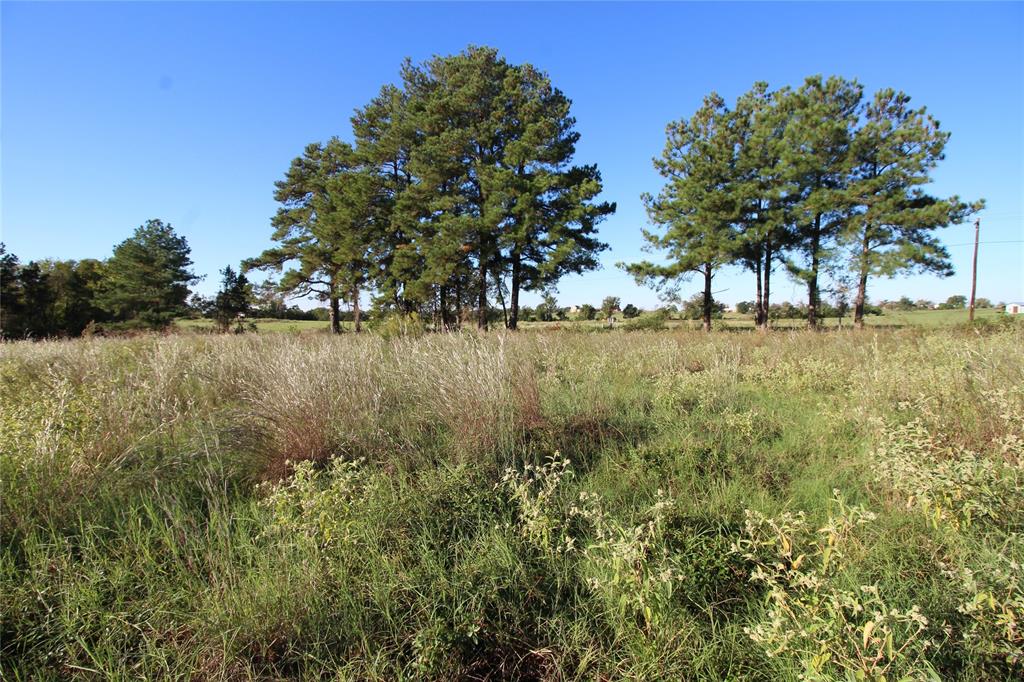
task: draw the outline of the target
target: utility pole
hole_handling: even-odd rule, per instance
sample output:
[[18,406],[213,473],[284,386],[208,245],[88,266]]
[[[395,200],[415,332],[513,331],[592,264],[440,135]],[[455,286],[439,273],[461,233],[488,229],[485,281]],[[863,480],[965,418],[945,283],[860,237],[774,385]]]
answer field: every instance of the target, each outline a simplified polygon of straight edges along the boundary
[[980,218],[976,218],[974,225],[975,227],[975,236],[972,273],[972,283],[969,308],[969,321],[974,322],[976,287],[977,265],[980,224]]

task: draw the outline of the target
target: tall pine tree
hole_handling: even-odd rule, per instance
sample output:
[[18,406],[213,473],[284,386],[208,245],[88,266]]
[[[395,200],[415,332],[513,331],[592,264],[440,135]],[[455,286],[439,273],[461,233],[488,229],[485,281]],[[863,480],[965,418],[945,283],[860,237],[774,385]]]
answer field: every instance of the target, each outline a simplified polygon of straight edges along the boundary
[[117,321],[143,325],[156,328],[168,326],[176,316],[185,314],[190,285],[199,279],[191,271],[190,247],[184,237],[176,234],[171,225],[158,220],[150,220],[137,229],[133,235],[115,247],[112,257],[106,262],[101,289],[97,297],[97,303]]
[[376,200],[378,195],[376,178],[366,170],[352,147],[334,137],[325,145],[315,143],[307,146],[303,156],[294,159],[284,179],[276,183],[275,199],[283,204],[271,222],[275,229],[272,238],[280,244],[243,263],[243,269],[272,269],[280,271],[289,265],[278,286],[293,297],[315,295],[329,302],[332,333],[340,333],[340,301],[348,300],[358,315],[360,294],[371,273],[370,252],[374,242]]
[[667,129],[667,142],[661,157],[654,160],[655,167],[667,181],[658,196],[644,195],[649,220],[663,230],[660,234],[644,229],[644,236],[650,248],[665,251],[670,262],[666,264],[655,264],[648,261],[621,266],[638,281],[659,288],[672,287],[681,278],[697,272],[703,279],[702,309],[703,329],[710,332],[714,307],[712,281],[716,271],[736,260],[739,242],[733,226],[739,214],[734,159],[735,142],[730,113],[721,97],[712,92],[690,119],[671,123]]
[[867,286],[869,276],[891,277],[899,273],[916,270],[951,275],[953,271],[947,251],[934,233],[936,229],[960,222],[984,205],[982,201],[969,205],[955,196],[944,200],[927,194],[921,187],[931,181],[930,172],[943,157],[949,133],[940,130],[939,123],[922,108],[912,109],[908,95],[884,88],[866,108],[864,124],[857,131],[851,148],[852,174],[846,203],[855,208],[841,237],[851,251],[851,269],[856,279],[854,318],[856,327],[863,328]]
[[850,175],[850,151],[862,96],[862,87],[856,82],[833,76],[825,80],[818,76],[807,78],[802,87],[784,97],[780,103],[782,114],[787,117],[781,159],[787,194],[794,202],[791,214],[792,227],[797,238],[795,257],[788,261],[791,272],[808,287],[808,324],[812,329],[818,327],[820,300],[820,276],[824,269],[825,261],[833,256],[836,236],[843,230],[848,208],[846,191]]

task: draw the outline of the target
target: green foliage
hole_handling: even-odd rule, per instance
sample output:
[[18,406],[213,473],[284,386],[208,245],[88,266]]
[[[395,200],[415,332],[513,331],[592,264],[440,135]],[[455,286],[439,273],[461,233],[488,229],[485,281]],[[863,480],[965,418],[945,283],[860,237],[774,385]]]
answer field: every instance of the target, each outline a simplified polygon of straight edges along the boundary
[[189,293],[188,286],[198,280],[189,269],[192,264],[190,257],[191,250],[185,238],[176,234],[171,226],[159,220],[150,220],[137,229],[132,236],[116,246],[112,256],[106,263],[98,297],[98,305],[110,314],[114,321],[156,328],[167,327],[176,317],[184,314]]
[[[303,155],[293,160],[283,180],[276,182],[275,200],[282,204],[271,222],[275,230],[271,238],[280,244],[243,263],[243,270],[262,269],[281,271],[290,263],[297,264],[285,271],[278,285],[280,291],[296,298],[313,294],[330,303],[333,333],[341,333],[339,300],[348,300],[358,313],[361,292],[372,276],[371,252],[379,237],[381,226],[378,216],[379,179],[372,167],[367,166],[351,146],[333,137],[326,145],[315,143],[307,145]],[[357,313],[355,330],[359,331],[359,318]]]
[[214,299],[212,307],[212,315],[218,326],[223,331],[227,331],[234,324],[236,334],[245,331],[244,318],[252,309],[253,294],[251,285],[244,274],[237,274],[229,265],[221,271],[223,276],[221,288]]
[[[697,293],[682,303],[681,319],[699,320],[703,319],[705,312],[705,302],[703,293]],[[716,301],[712,298],[710,307],[712,319],[721,319],[726,308],[725,304]]]
[[767,518],[757,512],[748,511],[743,536],[732,549],[753,565],[751,580],[767,588],[766,619],[747,629],[748,635],[771,655],[795,657],[809,679],[851,678],[881,680],[893,674],[917,679],[937,677],[926,658],[940,643],[928,637],[928,620],[917,604],[902,608],[887,601],[876,585],[862,585],[855,589],[843,589],[835,585],[857,543],[858,526],[875,521],[876,515],[858,506],[847,506],[837,489],[834,505],[825,524],[812,533],[803,514],[784,513],[777,518]]
[[962,309],[966,307],[967,303],[967,298],[962,295],[955,295],[950,297],[938,307],[941,309]]
[[674,292],[679,280],[695,273],[702,275],[704,288],[704,328],[710,331],[712,313],[711,302],[712,279],[716,271],[733,260],[737,248],[733,228],[739,209],[736,193],[729,186],[735,179],[733,171],[736,142],[725,103],[717,94],[711,93],[691,119],[671,123],[667,128],[667,141],[661,157],[654,160],[655,167],[667,182],[658,196],[644,195],[644,201],[650,221],[664,231],[661,235],[644,229],[644,237],[650,248],[666,251],[672,261],[664,266],[646,261],[629,265],[619,264],[641,284],[649,284],[659,289]]
[[426,325],[416,312],[406,315],[399,313],[389,313],[374,319],[370,325],[370,330],[384,338],[408,337],[420,337],[427,331]]
[[669,317],[665,311],[657,311],[652,313],[639,316],[628,320],[624,323],[623,327],[626,331],[659,330],[667,328],[666,321]]
[[926,113],[925,108],[911,109],[909,95],[883,88],[864,109],[865,121],[856,132],[850,152],[853,162],[848,192],[854,210],[839,240],[850,248],[859,283],[855,315],[858,322],[863,316],[863,307],[868,276],[891,277],[901,272],[926,271],[949,277],[953,272],[947,251],[934,234],[936,229],[961,222],[984,206],[983,200],[970,205],[955,197],[940,199],[926,194],[921,187],[931,181],[930,172],[943,157],[949,133],[940,131],[938,121]]
[[553,321],[565,318],[565,310],[559,306],[557,301],[552,293],[548,292],[543,295],[542,302],[534,309],[534,316],[539,321]]
[[401,85],[387,85],[352,117],[354,148],[334,138],[325,145],[311,144],[293,164],[274,197],[283,204],[274,221],[274,238],[280,245],[247,262],[247,267],[282,269],[293,263],[279,285],[293,295],[314,293],[330,301],[337,319],[339,299],[351,302],[358,330],[360,295],[373,289],[375,306],[382,312],[413,313],[435,320],[437,329],[451,329],[462,323],[464,310],[476,307],[477,326],[485,327],[493,315],[489,301],[495,294],[508,309],[507,324],[512,329],[518,324],[520,291],[546,291],[566,274],[587,272],[599,266],[595,256],[607,247],[596,238],[596,225],[615,210],[615,204],[595,201],[603,186],[596,166],[571,165],[578,139],[569,99],[552,84],[548,75],[529,64],[510,64],[492,48],[472,46],[455,55],[436,56],[420,64],[404,63]]
[[590,321],[595,319],[598,311],[595,307],[589,304],[584,304],[579,307],[577,314],[577,319]]
[[614,313],[620,309],[621,302],[618,297],[608,296],[603,299],[600,310],[602,319],[610,318]]
[[0,300],[4,301],[0,309],[0,336],[8,338],[62,336],[79,336],[91,322],[101,322],[107,319],[106,313],[98,308],[97,293],[103,280],[103,264],[97,260],[67,261],[48,260],[20,265],[16,256],[7,252],[0,243]]
[[666,147],[654,164],[667,181],[657,197],[643,195],[650,222],[662,232],[643,231],[649,248],[665,252],[668,263],[618,264],[639,281],[673,295],[679,278],[695,273],[703,275],[705,296],[704,328],[711,329],[711,281],[719,268],[737,263],[756,275],[755,324],[764,328],[771,317],[770,284],[774,268],[783,263],[791,276],[807,286],[806,317],[813,328],[824,315],[822,296],[827,275],[844,291],[839,309],[849,304],[844,290],[851,290],[855,324],[863,326],[868,278],[917,271],[951,274],[947,252],[934,235],[937,229],[961,222],[984,206],[983,200],[967,204],[955,196],[941,200],[924,191],[950,137],[924,109],[911,109],[909,96],[891,89],[881,89],[870,103],[863,102],[863,87],[856,81],[837,77],[809,76],[798,89],[786,87],[772,93],[762,81],[738,98],[731,110],[717,94],[711,92],[691,118],[668,124]]
[[799,679],[1017,679],[1022,670],[1021,467],[1024,457],[1023,328],[1009,325],[980,333],[958,329],[885,331],[874,334],[713,334],[693,332],[390,335],[175,335],[68,342],[8,343],[0,349],[0,590],[5,594],[0,673],[6,679],[101,678],[340,679]]

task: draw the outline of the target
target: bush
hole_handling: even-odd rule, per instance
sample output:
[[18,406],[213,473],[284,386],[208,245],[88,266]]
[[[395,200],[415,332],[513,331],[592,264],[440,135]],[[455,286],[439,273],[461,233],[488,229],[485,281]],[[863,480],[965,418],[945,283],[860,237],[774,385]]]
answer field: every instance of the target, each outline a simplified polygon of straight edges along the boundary
[[626,331],[659,330],[667,329],[666,320],[668,315],[661,310],[656,312],[647,314],[631,319],[622,325]]
[[374,317],[367,325],[368,329],[374,333],[386,339],[405,337],[418,338],[427,332],[427,323],[415,312],[406,315],[401,313],[393,312],[379,317]]

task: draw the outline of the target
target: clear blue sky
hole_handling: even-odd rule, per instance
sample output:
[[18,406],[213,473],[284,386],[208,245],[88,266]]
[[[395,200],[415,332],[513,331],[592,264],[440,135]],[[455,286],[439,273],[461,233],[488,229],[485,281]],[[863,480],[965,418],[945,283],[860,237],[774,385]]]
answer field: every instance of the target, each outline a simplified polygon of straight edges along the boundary
[[[856,77],[871,91],[887,86],[903,89],[932,112],[953,135],[931,191],[989,201],[982,218],[979,295],[999,300],[1024,300],[1024,4],[978,4],[386,4],[2,3],[2,241],[22,259],[104,257],[147,218],[161,217],[189,238],[204,294],[217,289],[217,270],[269,247],[273,184],[306,143],[338,135],[350,139],[349,116],[385,83],[397,81],[401,60],[457,52],[471,43],[495,46],[512,62],[528,61],[549,72],[555,84],[572,99],[580,133],[577,161],[598,163],[605,180],[604,198],[618,202],[619,211],[600,228],[610,246],[603,270],[563,281],[558,297],[563,304],[597,303],[607,294],[646,307],[657,299],[614,268],[615,261],[640,259],[645,215],[638,195],[661,186],[649,161],[663,146],[665,123],[689,115],[711,89],[732,100],[758,79],[779,87],[818,73]],[[972,227],[964,225],[944,230],[958,273],[950,280],[924,276],[873,284],[869,296],[941,299],[969,292]],[[751,275],[724,273],[716,287],[727,302],[753,298]],[[803,291],[780,274],[773,290],[777,300],[802,298]],[[700,289],[696,281],[683,286],[684,294]]]

